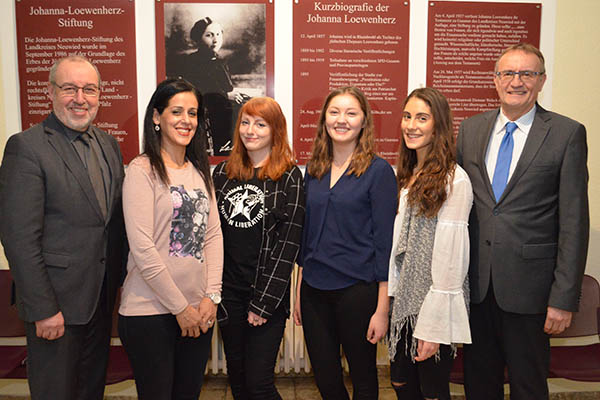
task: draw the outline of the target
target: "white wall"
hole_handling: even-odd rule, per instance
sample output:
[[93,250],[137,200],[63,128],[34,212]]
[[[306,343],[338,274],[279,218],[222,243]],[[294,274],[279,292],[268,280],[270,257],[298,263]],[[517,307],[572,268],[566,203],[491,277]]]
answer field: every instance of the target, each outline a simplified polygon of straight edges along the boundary
[[[590,200],[592,224],[590,250],[588,260],[588,272],[600,279],[600,137],[594,134],[600,130],[600,122],[594,117],[600,103],[594,96],[600,89],[600,78],[596,71],[600,62],[600,27],[596,19],[600,14],[600,1],[594,0],[521,0],[521,2],[542,2],[541,49],[547,60],[548,80],[539,100],[543,106],[572,117],[584,123],[588,129],[590,184]],[[6,1],[0,14],[0,114],[0,151],[2,151],[8,136],[20,130],[20,123],[14,1]],[[154,14],[155,0],[136,0],[136,28],[138,103],[139,117],[143,118],[143,111],[156,85]],[[292,122],[292,0],[275,0],[275,98],[280,103],[288,121]],[[412,0],[411,5],[409,89],[425,85],[427,17],[428,0]],[[7,268],[7,264],[0,249],[0,268]],[[495,0],[509,2],[515,0]],[[140,134],[142,129],[140,120]]]

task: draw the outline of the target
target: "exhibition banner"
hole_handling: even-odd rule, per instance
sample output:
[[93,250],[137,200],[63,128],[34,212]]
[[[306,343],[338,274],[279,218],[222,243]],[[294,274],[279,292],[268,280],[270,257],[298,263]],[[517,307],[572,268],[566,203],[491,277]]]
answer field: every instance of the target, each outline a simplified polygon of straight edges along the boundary
[[233,134],[239,111],[244,103],[253,97],[264,96],[274,97],[274,6],[271,0],[238,0],[234,2],[219,0],[206,1],[164,0],[155,3],[156,27],[157,81],[160,82],[166,78],[182,77],[194,84],[201,94],[203,103],[202,113],[211,165],[226,159],[233,145]]
[[427,86],[437,88],[448,98],[454,117],[455,135],[461,121],[473,115],[499,107],[499,102],[493,80],[495,63],[502,50],[514,44],[526,42],[539,48],[541,17],[541,3],[521,3],[433,1],[429,3],[427,50]]
[[370,2],[351,0],[330,2],[310,0],[298,0],[294,3],[293,16],[293,119],[294,147],[299,163],[304,164],[309,160],[322,105],[330,90],[346,86],[355,86],[365,93],[373,111],[377,152],[389,162],[394,163],[400,138],[401,106],[407,93],[409,16],[410,6],[409,1],[385,0]]
[[65,56],[80,55],[90,60],[99,70],[101,77],[100,107],[94,124],[117,138],[126,164],[139,153],[136,68],[135,17],[135,2],[127,0],[17,0],[15,4],[17,37],[21,116],[22,128],[26,129],[42,121],[52,110],[52,103],[47,91],[49,71],[55,61]]

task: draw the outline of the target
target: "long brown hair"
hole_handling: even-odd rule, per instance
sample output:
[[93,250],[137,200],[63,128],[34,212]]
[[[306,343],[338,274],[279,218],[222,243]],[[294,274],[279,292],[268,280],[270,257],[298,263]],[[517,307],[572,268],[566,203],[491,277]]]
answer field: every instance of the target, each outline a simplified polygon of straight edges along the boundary
[[339,95],[348,94],[356,98],[359,103],[364,116],[364,125],[357,138],[357,142],[348,171],[348,175],[353,174],[359,178],[366,171],[375,155],[374,146],[374,128],[372,115],[370,106],[365,95],[356,87],[349,86],[333,90],[327,97],[323,105],[318,123],[317,131],[312,150],[312,154],[308,166],[308,172],[313,176],[320,179],[327,173],[331,166],[333,159],[333,144],[325,126],[326,114],[329,105],[333,98]]
[[[419,213],[428,217],[436,216],[447,197],[446,187],[448,183],[452,181],[456,163],[451,110],[447,100],[438,90],[431,88],[420,88],[415,90],[404,100],[403,109],[411,98],[418,98],[425,102],[430,108],[434,123],[432,146],[418,177],[409,189],[408,202],[411,206],[419,206]],[[399,191],[407,187],[413,174],[413,170],[417,164],[417,156],[415,150],[407,148],[404,141],[403,133],[398,152],[397,171],[397,179]]]
[[288,142],[286,120],[278,103],[270,97],[255,97],[244,104],[239,113],[235,128],[233,148],[230,154],[226,167],[226,172],[229,179],[248,180],[252,178],[254,174],[254,168],[250,159],[246,148],[241,140],[239,129],[241,122],[243,113],[248,115],[264,119],[271,129],[272,141],[271,151],[266,162],[258,171],[258,178],[262,180],[269,178],[273,180],[279,179],[284,173],[295,165],[294,158]]

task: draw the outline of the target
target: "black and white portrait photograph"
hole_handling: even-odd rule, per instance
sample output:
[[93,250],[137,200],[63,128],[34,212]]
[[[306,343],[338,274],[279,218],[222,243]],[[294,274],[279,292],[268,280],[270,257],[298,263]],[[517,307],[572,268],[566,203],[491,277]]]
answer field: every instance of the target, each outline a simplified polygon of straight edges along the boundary
[[266,6],[262,4],[218,3],[164,3],[166,77],[183,77],[196,86],[203,98],[203,114],[208,143],[208,151],[211,156],[227,156],[232,147],[232,135],[239,110],[246,101],[253,97],[267,95],[266,34]]

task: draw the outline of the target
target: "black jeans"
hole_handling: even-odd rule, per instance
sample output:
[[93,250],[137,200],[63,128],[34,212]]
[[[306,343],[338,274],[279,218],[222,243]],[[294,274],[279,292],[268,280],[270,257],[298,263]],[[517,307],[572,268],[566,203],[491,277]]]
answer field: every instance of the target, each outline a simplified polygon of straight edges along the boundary
[[179,400],[197,400],[200,394],[212,337],[212,327],[206,334],[202,334],[197,338],[181,336],[181,331],[174,315],[169,314],[146,316],[119,316],[119,334],[132,366],[138,395],[140,400],[162,400],[166,399]]
[[[392,382],[392,386],[396,393],[398,399],[407,400],[437,399],[442,400],[450,400],[449,379],[454,359],[450,345],[440,344],[439,358],[436,362],[435,355],[424,361],[419,362],[413,361],[410,354],[410,350],[412,341],[412,329],[406,324],[402,330],[400,339],[397,344],[395,356],[390,365],[390,377]],[[402,384],[401,387],[393,384]]]
[[227,372],[229,381],[234,399],[239,400],[254,399],[258,400],[281,399],[274,383],[274,371],[277,356],[285,327],[287,316],[283,306],[276,310],[264,325],[254,327],[247,322],[249,298],[229,292],[223,292],[223,305],[228,314],[228,319],[226,324],[220,326],[227,363]]
[[376,309],[378,296],[378,282],[361,282],[346,288],[335,290],[321,290],[311,287],[303,280],[301,287],[301,312],[305,339],[317,386],[324,400],[341,400],[350,398],[344,385],[340,355],[340,344],[349,363],[350,375],[353,385],[353,399],[378,399],[378,386],[376,362],[376,346],[367,341],[366,336],[370,320]]

